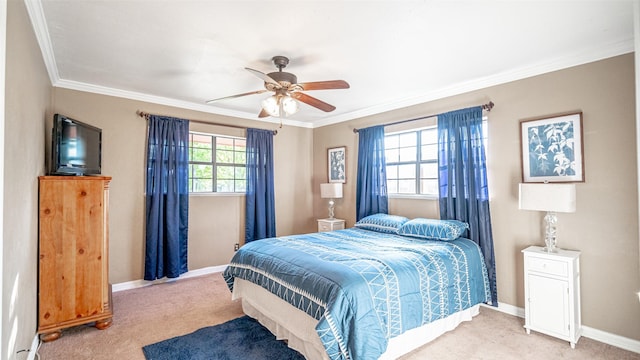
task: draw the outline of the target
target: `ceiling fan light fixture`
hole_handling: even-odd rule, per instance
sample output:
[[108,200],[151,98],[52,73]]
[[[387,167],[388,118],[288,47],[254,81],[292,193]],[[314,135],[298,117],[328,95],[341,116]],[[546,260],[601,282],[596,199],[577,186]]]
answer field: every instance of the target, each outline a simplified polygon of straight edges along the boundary
[[262,106],[265,111],[271,116],[275,117],[279,117],[283,112],[285,116],[289,116],[295,114],[299,110],[299,106],[296,100],[287,95],[274,95],[267,98],[262,101]]
[[271,116],[275,117],[279,116],[279,107],[278,100],[276,95],[274,95],[267,98],[262,101],[262,106],[265,111]]
[[282,71],[290,61],[286,56],[274,56],[272,60],[278,71],[269,73],[266,73],[246,67],[245,69],[257,77],[263,80],[265,89],[219,98],[207,101],[207,103],[211,103],[225,99],[229,99],[271,91],[275,94],[261,101],[262,109],[258,115],[258,119],[270,116],[275,117],[289,116],[295,114],[299,109],[299,101],[324,112],[330,112],[336,109],[334,106],[314,97],[308,95],[303,91],[318,90],[347,89],[351,86],[345,81],[339,80],[319,81],[298,83],[296,75]]
[[284,96],[281,100],[282,109],[287,116],[295,114],[299,109],[299,106],[297,101],[289,96]]

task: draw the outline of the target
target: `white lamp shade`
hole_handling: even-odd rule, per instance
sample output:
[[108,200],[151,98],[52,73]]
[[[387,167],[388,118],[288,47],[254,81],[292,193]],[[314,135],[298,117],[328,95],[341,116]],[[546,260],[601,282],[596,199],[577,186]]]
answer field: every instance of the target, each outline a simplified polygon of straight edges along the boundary
[[291,115],[296,113],[299,109],[298,102],[289,96],[285,96],[281,101],[282,101],[282,108],[286,115]]
[[265,111],[271,116],[278,117],[281,115],[281,110],[287,116],[294,114],[299,110],[298,102],[294,99],[289,96],[279,95],[274,95],[267,98],[262,101],[262,106]]
[[321,193],[321,198],[329,198],[333,199],[338,198],[342,198],[343,194],[343,190],[342,183],[324,183],[320,185]]
[[519,186],[519,209],[526,210],[548,211],[557,212],[575,212],[576,206],[576,199],[575,184],[521,183]]
[[279,107],[277,102],[277,98],[274,96],[270,96],[262,101],[262,106],[263,108],[269,115],[274,116],[278,116],[279,114]]

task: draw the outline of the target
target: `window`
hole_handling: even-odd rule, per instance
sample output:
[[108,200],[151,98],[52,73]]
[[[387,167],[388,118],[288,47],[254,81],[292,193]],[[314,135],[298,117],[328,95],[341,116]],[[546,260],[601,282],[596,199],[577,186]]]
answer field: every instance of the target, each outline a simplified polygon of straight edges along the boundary
[[[385,136],[385,155],[387,175],[387,190],[389,195],[419,195],[438,196],[438,133],[436,125],[428,128],[389,134]],[[483,119],[483,129],[484,141],[486,150],[487,122]]]
[[242,138],[190,132],[189,137],[189,192],[194,193],[244,193],[246,189],[246,139]]
[[431,127],[426,129],[385,135],[385,155],[387,174],[387,188],[389,194],[406,194],[437,195],[438,187],[437,128]]

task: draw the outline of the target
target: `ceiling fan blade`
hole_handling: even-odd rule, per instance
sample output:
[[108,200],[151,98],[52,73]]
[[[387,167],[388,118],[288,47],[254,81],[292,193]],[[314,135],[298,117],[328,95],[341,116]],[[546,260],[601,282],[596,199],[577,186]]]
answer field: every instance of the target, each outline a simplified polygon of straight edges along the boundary
[[292,92],[290,96],[294,98],[309,105],[317,108],[321,110],[326,112],[330,112],[336,109],[334,106],[324,102],[318,99],[305,94],[300,92]]
[[244,93],[235,95],[219,98],[214,99],[206,101],[206,103],[210,103],[222,100],[235,98],[250,95],[263,93],[269,91],[265,89],[262,90],[260,90]]
[[332,80],[330,81],[323,81],[313,82],[299,83],[298,85],[302,87],[303,90],[316,90],[339,89],[346,89],[351,87],[346,81],[342,80]]
[[245,69],[264,81],[264,82],[272,84],[278,88],[281,88],[281,85],[275,80],[266,74],[257,70],[245,67]]
[[268,117],[270,116],[269,114],[266,110],[262,109],[258,116],[260,118]]

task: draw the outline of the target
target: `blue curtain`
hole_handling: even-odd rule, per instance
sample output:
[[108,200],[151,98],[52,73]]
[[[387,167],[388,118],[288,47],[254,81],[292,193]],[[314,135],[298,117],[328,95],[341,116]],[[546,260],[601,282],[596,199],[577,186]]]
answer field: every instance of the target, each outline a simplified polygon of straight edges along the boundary
[[358,162],[357,167],[356,210],[356,221],[373,214],[380,213],[388,213],[388,202],[386,178],[386,169],[384,139],[384,126],[380,125],[359,130]]
[[273,150],[273,132],[269,130],[254,129],[248,128],[247,132],[246,149],[246,175],[247,179],[246,194],[245,242],[257,240],[276,236],[274,189]]
[[146,231],[145,280],[153,280],[164,277],[174,278],[188,271],[187,264],[188,216],[188,166],[189,122],[185,120],[162,116],[150,115],[148,119],[148,135],[146,189]]
[[481,248],[487,267],[491,290],[492,306],[498,306],[497,297],[495,263],[488,189],[485,152],[483,140],[482,117],[482,108],[479,106],[438,115],[439,171],[439,195],[440,215],[442,219],[453,219],[467,222],[470,226],[467,237],[476,242]]

